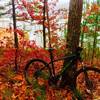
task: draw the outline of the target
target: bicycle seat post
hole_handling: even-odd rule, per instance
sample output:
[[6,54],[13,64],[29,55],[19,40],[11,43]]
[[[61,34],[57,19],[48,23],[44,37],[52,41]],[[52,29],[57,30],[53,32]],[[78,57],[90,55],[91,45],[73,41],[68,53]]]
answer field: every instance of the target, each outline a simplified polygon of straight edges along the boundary
[[54,58],[52,51],[55,50],[53,48],[49,48],[48,51],[49,51],[51,63],[53,75],[55,78],[55,72],[53,60]]

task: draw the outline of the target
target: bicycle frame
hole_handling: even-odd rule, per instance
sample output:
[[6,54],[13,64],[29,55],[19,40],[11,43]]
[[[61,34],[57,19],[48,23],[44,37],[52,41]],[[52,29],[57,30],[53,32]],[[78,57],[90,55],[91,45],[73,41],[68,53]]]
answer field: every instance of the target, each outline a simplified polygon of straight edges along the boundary
[[57,76],[55,74],[54,62],[56,62],[62,60],[67,60],[65,59],[69,60],[70,63],[65,67],[64,66],[60,73],[61,74],[66,70],[68,70],[66,69],[73,65],[73,62],[78,61],[76,60],[80,58],[80,51],[79,54],[79,58],[76,53],[74,53],[69,56],[65,56],[61,58],[54,60],[54,57],[52,52],[53,50],[53,48],[49,48],[48,50],[50,55],[50,62],[47,64],[50,65],[51,63],[51,69],[50,67],[51,71],[49,72],[51,72],[53,77]]

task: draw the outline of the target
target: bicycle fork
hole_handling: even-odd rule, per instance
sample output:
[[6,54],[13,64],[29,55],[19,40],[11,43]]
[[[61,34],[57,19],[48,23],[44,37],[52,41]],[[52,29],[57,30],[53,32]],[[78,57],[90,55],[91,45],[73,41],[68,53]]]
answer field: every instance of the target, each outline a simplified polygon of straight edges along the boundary
[[85,90],[90,94],[92,94],[93,84],[91,79],[89,79],[87,71],[85,67],[86,66],[83,67],[84,73],[85,83],[88,90]]

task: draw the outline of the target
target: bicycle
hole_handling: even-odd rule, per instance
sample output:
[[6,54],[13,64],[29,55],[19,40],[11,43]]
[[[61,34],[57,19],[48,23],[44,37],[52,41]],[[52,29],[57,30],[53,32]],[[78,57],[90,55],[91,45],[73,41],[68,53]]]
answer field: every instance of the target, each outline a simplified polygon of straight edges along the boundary
[[[94,95],[98,95],[94,93],[97,93],[97,91],[99,96],[100,91],[99,87],[100,83],[100,69],[95,67],[91,67],[83,63],[81,56],[82,47],[78,47],[75,53],[70,54],[72,55],[62,57],[62,58],[55,60],[54,59],[52,51],[54,50],[53,48],[49,48],[48,50],[50,54],[50,60],[52,60],[48,63],[40,59],[33,59],[29,60],[29,61],[26,65],[24,71],[24,76],[27,83],[27,84],[35,86],[34,82],[36,82],[37,85],[38,83],[38,79],[44,78],[42,79],[47,80],[48,80],[49,85],[54,86],[58,88],[65,88],[67,85],[73,92],[73,97],[72,95],[73,100],[76,100],[75,98],[77,98],[77,100],[82,100],[86,100],[86,99],[88,95],[92,98],[88,100],[92,100],[94,97]],[[58,61],[62,61],[63,60],[67,60],[67,64],[63,67],[62,67],[60,71],[56,73],[55,70],[54,63]],[[78,59],[81,62],[82,66],[77,70],[76,71],[74,67],[75,63]],[[73,68],[73,72],[72,76],[67,78],[68,72],[70,72],[70,69]],[[95,75],[95,79],[94,77]],[[87,95],[84,95],[85,94]]]

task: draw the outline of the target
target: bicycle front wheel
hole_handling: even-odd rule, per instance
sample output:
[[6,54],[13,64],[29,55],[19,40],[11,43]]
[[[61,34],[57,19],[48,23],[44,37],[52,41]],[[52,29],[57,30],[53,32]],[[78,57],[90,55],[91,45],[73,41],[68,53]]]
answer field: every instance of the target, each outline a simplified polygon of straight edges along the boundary
[[38,59],[33,59],[31,60],[27,63],[25,67],[24,74],[25,79],[28,84],[33,85],[34,83],[39,84],[43,84],[43,82],[49,78],[50,74],[50,69],[48,63],[45,62],[45,61]]
[[100,70],[97,68],[89,67],[85,67],[85,69],[83,68],[78,71],[76,77],[76,87],[79,92],[82,96],[84,100],[96,100],[94,99],[99,100],[100,98]]

